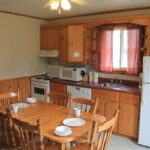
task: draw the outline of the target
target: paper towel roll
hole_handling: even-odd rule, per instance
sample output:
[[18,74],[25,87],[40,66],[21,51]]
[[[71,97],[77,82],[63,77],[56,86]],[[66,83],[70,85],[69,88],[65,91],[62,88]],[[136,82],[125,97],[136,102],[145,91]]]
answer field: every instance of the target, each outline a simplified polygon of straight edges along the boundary
[[98,83],[98,72],[94,72],[93,75],[93,79],[94,83]]
[[89,72],[89,82],[93,82],[93,72]]

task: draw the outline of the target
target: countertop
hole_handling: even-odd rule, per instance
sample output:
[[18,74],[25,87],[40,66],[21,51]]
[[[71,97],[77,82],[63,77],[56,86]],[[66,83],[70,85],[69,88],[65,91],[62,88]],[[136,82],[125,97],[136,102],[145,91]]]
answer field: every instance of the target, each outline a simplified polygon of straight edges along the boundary
[[136,86],[131,84],[131,85],[128,84],[118,88],[107,87],[103,87],[99,84],[101,83],[94,83],[86,82],[78,81],[80,82],[71,81],[56,79],[52,79],[51,82],[55,83],[59,83],[67,85],[71,85],[83,87],[89,88],[100,89],[107,90],[111,90],[121,92],[129,93],[137,95],[140,95],[141,94],[141,90],[140,88]]

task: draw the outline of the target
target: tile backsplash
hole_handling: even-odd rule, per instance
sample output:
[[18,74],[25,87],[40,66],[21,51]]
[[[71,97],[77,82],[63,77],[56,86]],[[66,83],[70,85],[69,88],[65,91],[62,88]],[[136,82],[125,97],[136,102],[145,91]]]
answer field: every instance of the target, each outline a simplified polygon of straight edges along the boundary
[[109,78],[122,80],[126,80],[139,81],[139,76],[132,75],[118,74],[105,73],[101,73],[100,71],[99,76],[101,78]]
[[[121,74],[117,74],[105,73],[99,72],[99,78],[109,78],[123,80],[139,81],[139,76],[135,75],[129,75]],[[94,66],[92,65],[88,65],[77,63],[65,63],[59,62],[57,58],[52,58],[48,59],[48,65],[54,65],[65,66],[69,66],[82,67],[86,67],[87,71],[88,74],[90,71],[94,71],[93,67],[94,69]]]

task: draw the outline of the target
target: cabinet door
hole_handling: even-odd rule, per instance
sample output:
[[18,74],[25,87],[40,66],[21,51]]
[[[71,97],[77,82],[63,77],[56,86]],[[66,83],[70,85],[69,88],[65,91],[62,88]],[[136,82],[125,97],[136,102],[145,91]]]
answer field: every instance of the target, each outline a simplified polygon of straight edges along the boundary
[[[119,104],[118,102],[114,102],[108,101],[109,102],[106,102],[105,109],[105,113],[104,113],[106,118],[108,119],[106,120],[109,120],[113,118],[117,108],[118,108]],[[118,132],[118,119],[115,126],[115,127],[113,131],[116,132]]]
[[139,117],[139,96],[130,94],[120,93],[120,104],[121,108],[119,116],[119,133],[121,134],[135,138],[139,137],[138,136]]
[[[97,109],[97,113],[106,117],[107,121],[108,120],[112,119],[115,113],[115,112],[119,105],[119,92],[106,90],[94,89],[93,88],[92,95],[94,97],[98,97],[99,99],[99,103]],[[114,132],[117,132],[118,130],[118,122],[117,120],[116,125],[114,129]]]
[[51,83],[51,89],[50,87],[52,93],[53,92],[58,92],[63,93],[67,93],[67,86],[63,84],[57,83]]
[[96,113],[101,115],[104,116],[105,114],[105,101],[99,100]]
[[87,64],[93,64],[94,62],[93,58],[94,54],[93,43],[93,29],[86,29],[84,32],[84,51],[83,49],[84,54],[84,58],[82,59],[84,59],[84,63]]
[[67,26],[62,26],[60,30],[59,46],[59,60],[64,62],[68,62],[68,30]]
[[41,50],[58,50],[59,48],[59,28],[60,28],[59,26],[49,27],[45,26],[47,27],[41,27]]
[[83,62],[83,26],[81,25],[72,25],[68,26],[68,62]]

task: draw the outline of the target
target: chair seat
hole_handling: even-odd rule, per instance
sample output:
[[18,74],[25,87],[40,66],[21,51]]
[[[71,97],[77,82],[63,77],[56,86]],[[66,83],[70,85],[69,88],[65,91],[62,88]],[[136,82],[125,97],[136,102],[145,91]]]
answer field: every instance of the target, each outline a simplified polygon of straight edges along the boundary
[[[48,143],[44,143],[44,150],[59,150],[59,145],[55,145]],[[37,146],[37,150],[41,149],[39,148],[40,144],[35,145]]]
[[89,150],[90,148],[90,143],[85,142],[87,143],[83,143],[76,145],[78,146],[72,147],[71,146],[70,150]]

